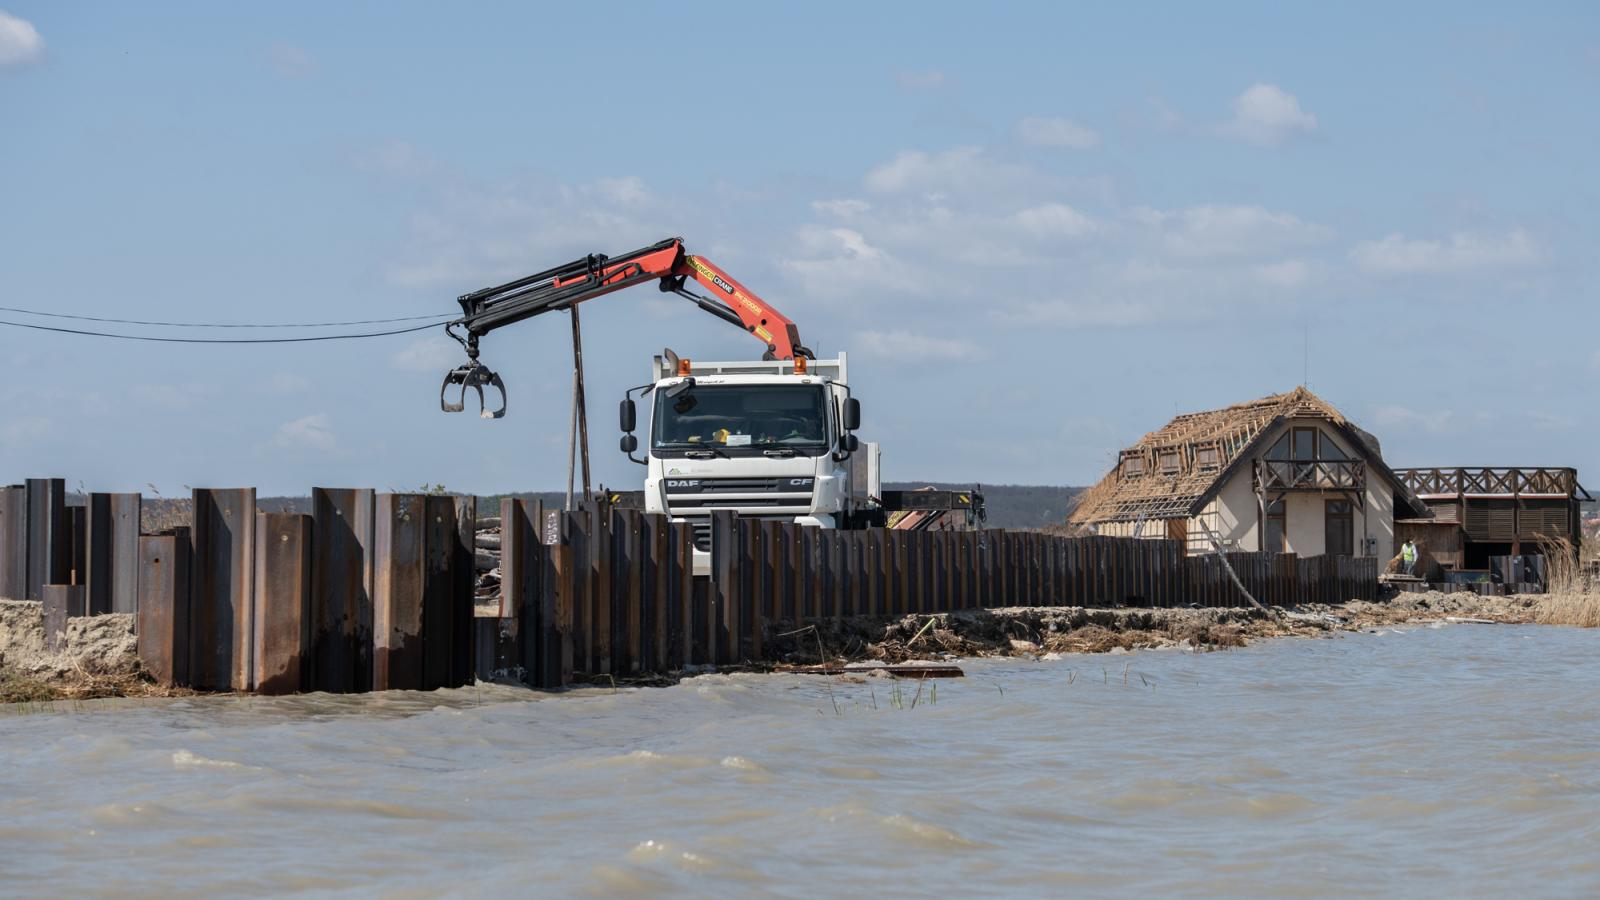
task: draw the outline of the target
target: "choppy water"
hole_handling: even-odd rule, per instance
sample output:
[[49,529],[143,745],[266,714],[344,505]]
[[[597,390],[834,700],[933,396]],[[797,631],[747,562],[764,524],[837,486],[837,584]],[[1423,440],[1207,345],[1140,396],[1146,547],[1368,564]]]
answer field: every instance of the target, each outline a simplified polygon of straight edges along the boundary
[[762,894],[811,898],[849,893],[1076,893],[1593,895],[1600,892],[1600,631],[1464,625],[1309,641],[1279,641],[1221,654],[1171,652],[968,664],[969,677],[914,696],[915,686],[840,684],[790,676],[703,677],[672,688],[545,697],[505,688],[355,698],[202,699],[64,714],[0,715],[0,893],[159,895],[280,892]]

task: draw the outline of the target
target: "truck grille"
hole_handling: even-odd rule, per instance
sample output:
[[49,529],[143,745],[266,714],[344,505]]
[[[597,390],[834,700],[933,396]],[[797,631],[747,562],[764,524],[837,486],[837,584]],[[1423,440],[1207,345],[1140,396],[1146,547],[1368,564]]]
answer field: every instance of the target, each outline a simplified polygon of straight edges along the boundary
[[668,478],[665,482],[667,495],[738,494],[788,493],[795,494],[810,494],[814,486],[814,477],[794,477],[790,478],[706,478],[702,479]]
[[761,510],[764,515],[780,516],[784,514],[803,515],[810,509],[815,483],[814,477],[782,477],[778,478],[707,478],[703,479],[669,478],[664,480],[667,510],[671,515],[690,516],[706,515],[715,510],[732,509],[746,512]]

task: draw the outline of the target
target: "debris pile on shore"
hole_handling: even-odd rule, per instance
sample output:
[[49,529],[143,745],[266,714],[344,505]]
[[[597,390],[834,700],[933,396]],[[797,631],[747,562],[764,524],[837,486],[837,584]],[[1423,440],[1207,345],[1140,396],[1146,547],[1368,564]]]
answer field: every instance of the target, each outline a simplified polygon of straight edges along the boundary
[[24,702],[116,696],[168,695],[173,691],[158,686],[144,676],[138,657],[133,615],[113,614],[68,619],[62,646],[53,653],[47,645],[41,603],[30,601],[0,600],[0,702]]
[[[1389,601],[1306,606],[1269,611],[1251,608],[1096,609],[1075,607],[1015,607],[905,616],[889,622],[866,617],[820,622],[814,627],[769,636],[766,658],[796,664],[843,660],[878,660],[890,663],[986,656],[1041,656],[1054,653],[1099,653],[1170,647],[1207,651],[1237,648],[1257,639],[1288,636],[1317,637],[1409,623],[1456,621],[1517,624],[1552,621],[1546,613],[1551,599],[1540,595],[1482,596],[1472,593],[1404,593]],[[1558,624],[1583,624],[1569,619]]]

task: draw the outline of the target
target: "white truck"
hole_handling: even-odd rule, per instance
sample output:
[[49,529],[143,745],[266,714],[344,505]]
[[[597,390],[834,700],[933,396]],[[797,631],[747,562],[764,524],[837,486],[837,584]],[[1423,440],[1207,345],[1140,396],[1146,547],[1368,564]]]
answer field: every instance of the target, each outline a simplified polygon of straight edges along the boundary
[[[439,401],[445,412],[462,412],[469,392],[476,393],[482,418],[498,419],[507,413],[504,381],[480,360],[480,339],[498,329],[548,312],[573,312],[574,358],[581,371],[576,310],[580,303],[649,281],[750,334],[765,346],[762,361],[693,363],[669,352],[655,359],[650,383],[629,390],[621,403],[622,450],[647,469],[644,492],[608,495],[606,501],[635,506],[696,526],[696,574],[709,573],[710,513],[727,509],[745,517],[778,518],[823,528],[856,529],[877,526],[918,529],[948,526],[947,512],[963,512],[967,526],[984,520],[983,499],[977,491],[881,491],[878,446],[857,440],[861,408],[848,387],[845,355],[821,361],[802,343],[795,323],[706,258],[689,254],[678,237],[617,256],[595,254],[521,278],[457,297],[463,314],[444,328],[466,351],[467,362],[445,374]],[[636,393],[651,409],[644,458],[638,457]],[[582,409],[580,376],[574,409]],[[698,294],[688,288],[690,281],[709,293]]]
[[[780,519],[823,528],[850,529],[885,523],[876,444],[859,442],[860,405],[848,388],[846,354],[831,360],[786,360],[697,363],[670,355],[654,357],[650,383],[630,390],[621,403],[622,450],[634,461],[646,466],[642,508],[695,526],[697,575],[709,570],[710,513],[730,509],[743,517]],[[638,402],[646,403],[650,414],[642,458],[636,455],[642,443],[635,435]]]

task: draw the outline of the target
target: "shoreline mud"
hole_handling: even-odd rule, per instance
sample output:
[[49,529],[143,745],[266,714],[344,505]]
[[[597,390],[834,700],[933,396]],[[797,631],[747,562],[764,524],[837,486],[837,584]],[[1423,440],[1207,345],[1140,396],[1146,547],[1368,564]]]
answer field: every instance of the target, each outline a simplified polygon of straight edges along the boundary
[[1450,593],[1404,593],[1389,601],[1315,604],[1264,611],[1257,608],[1158,608],[1013,607],[906,616],[892,621],[861,619],[825,623],[776,636],[766,655],[777,665],[812,665],[822,661],[870,662],[947,661],[960,658],[1118,652],[1175,647],[1203,652],[1241,647],[1258,640],[1286,637],[1316,638],[1397,625],[1448,622],[1495,624],[1531,624],[1539,621],[1542,595],[1486,596],[1466,592]]
[[[669,684],[710,671],[778,672],[821,664],[949,662],[965,658],[1012,656],[1042,658],[1071,653],[1116,653],[1172,647],[1199,652],[1226,650],[1277,637],[1321,638],[1391,626],[1443,622],[1498,624],[1592,624],[1550,615],[1551,610],[1570,608],[1573,599],[1554,595],[1483,596],[1467,592],[1402,593],[1389,600],[1280,608],[1103,608],[1023,606],[892,617],[829,619],[797,629],[780,623],[768,629],[761,662],[739,667],[690,667],[682,671],[621,677],[591,676],[580,683],[642,686]],[[195,696],[196,691],[159,686],[141,670],[131,615],[69,619],[61,648],[47,649],[40,604],[0,599],[0,704],[121,697]],[[1595,595],[1578,595],[1592,619]]]

